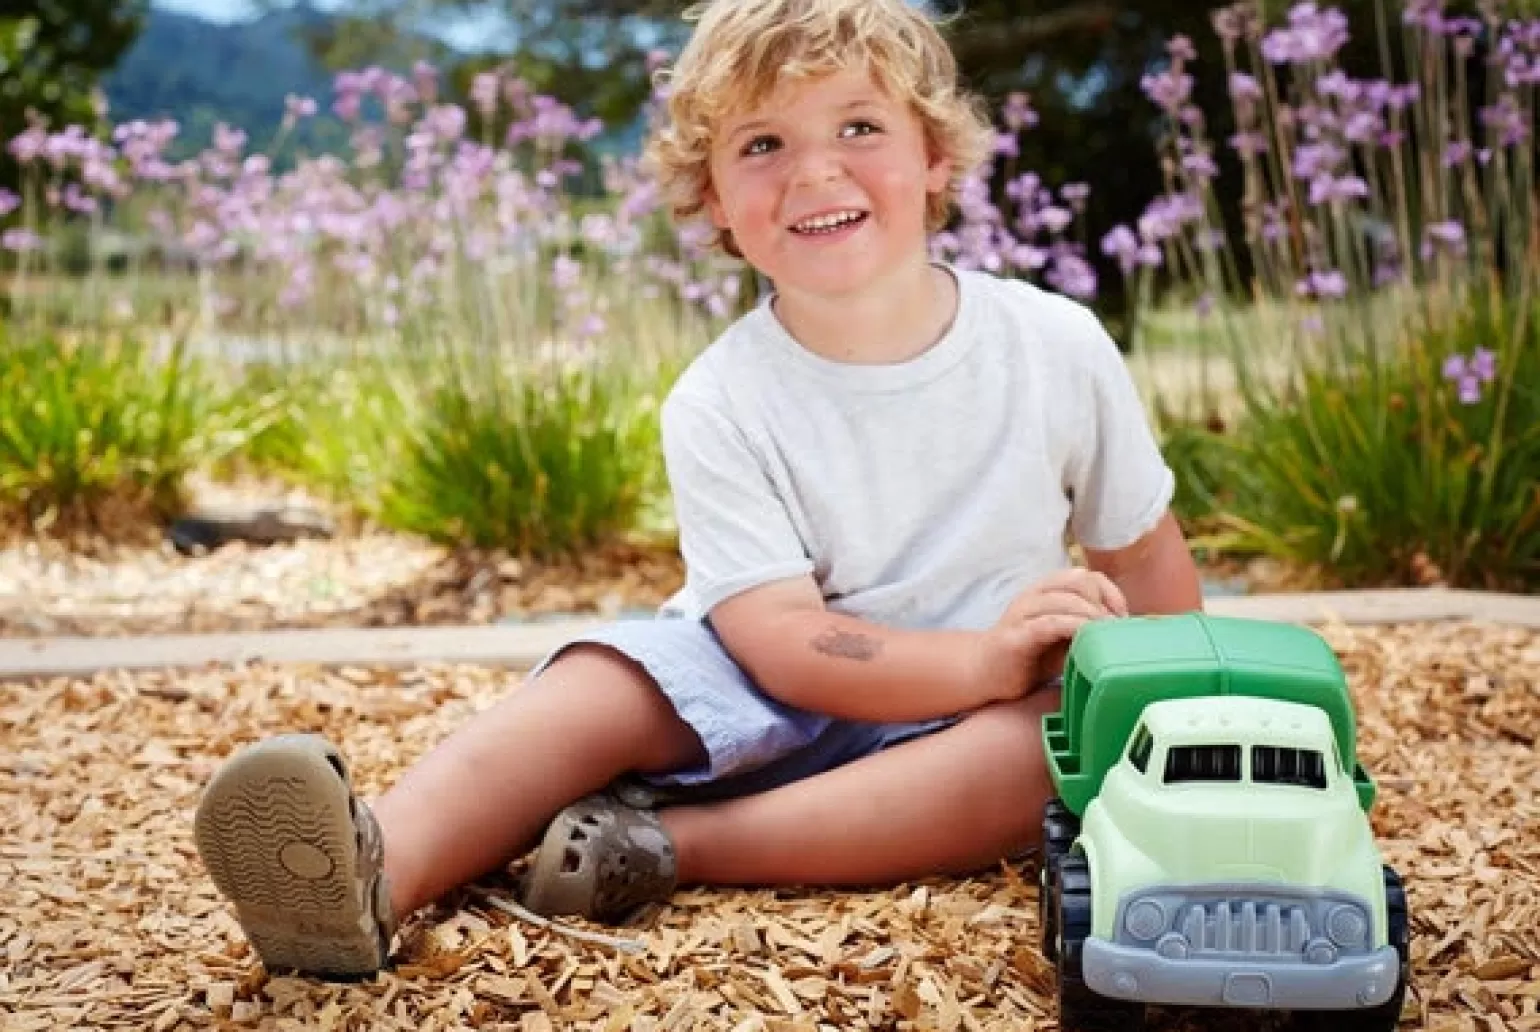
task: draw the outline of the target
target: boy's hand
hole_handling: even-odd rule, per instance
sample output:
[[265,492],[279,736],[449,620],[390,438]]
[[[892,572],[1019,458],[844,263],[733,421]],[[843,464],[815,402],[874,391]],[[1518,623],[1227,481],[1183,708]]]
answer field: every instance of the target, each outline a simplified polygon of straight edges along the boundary
[[1120,589],[1105,575],[1082,569],[1071,569],[1047,577],[1015,597],[995,625],[982,636],[977,675],[982,693],[988,698],[1006,701],[1024,697],[1046,680],[1061,673],[1070,643],[1081,626],[1092,620],[1128,615],[1128,605]]

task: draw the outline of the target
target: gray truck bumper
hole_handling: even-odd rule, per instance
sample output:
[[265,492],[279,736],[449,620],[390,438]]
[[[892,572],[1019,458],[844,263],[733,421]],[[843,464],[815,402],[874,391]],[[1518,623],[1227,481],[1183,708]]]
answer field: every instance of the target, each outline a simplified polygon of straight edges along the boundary
[[1167,959],[1148,949],[1120,946],[1095,937],[1084,941],[1082,967],[1086,987],[1105,997],[1159,1004],[1253,1008],[1345,1010],[1377,1006],[1389,1000],[1396,987],[1400,968],[1398,952],[1389,945],[1367,955],[1341,958],[1329,964],[1235,959]]

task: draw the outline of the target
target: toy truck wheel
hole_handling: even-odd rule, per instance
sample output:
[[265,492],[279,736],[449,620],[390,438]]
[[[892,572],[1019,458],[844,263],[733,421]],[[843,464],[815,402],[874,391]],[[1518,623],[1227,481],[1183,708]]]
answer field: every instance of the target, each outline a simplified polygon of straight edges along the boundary
[[1142,1032],[1145,1026],[1144,1004],[1104,997],[1087,987],[1082,978],[1082,959],[1084,943],[1092,931],[1092,891],[1088,863],[1083,853],[1076,851],[1062,857],[1057,867],[1053,893],[1059,939],[1057,947],[1059,1014],[1060,1032]]
[[1078,818],[1057,796],[1046,803],[1042,829],[1042,862],[1040,866],[1038,902],[1039,922],[1042,938],[1042,950],[1046,959],[1054,963],[1057,959],[1058,931],[1056,909],[1050,905],[1057,868],[1062,858],[1068,854],[1079,833],[1080,823]]
[[1409,930],[1408,909],[1403,885],[1397,872],[1387,865],[1383,868],[1389,944],[1396,948],[1400,959],[1398,982],[1390,998],[1384,1003],[1372,1009],[1341,1011],[1295,1011],[1293,1025],[1297,1032],[1392,1032],[1398,1027],[1406,993],[1410,981]]

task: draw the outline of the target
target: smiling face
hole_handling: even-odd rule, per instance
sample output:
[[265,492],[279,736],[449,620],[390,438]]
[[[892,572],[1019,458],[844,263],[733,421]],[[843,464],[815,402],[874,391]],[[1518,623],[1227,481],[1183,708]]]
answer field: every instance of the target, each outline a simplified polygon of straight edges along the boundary
[[909,106],[887,94],[862,70],[841,70],[819,78],[782,84],[762,104],[724,120],[711,145],[706,207],[716,227],[729,231],[745,259],[787,292],[839,296],[860,292],[903,270],[926,265],[927,198],[946,189],[951,169],[945,160],[931,155],[922,123]]

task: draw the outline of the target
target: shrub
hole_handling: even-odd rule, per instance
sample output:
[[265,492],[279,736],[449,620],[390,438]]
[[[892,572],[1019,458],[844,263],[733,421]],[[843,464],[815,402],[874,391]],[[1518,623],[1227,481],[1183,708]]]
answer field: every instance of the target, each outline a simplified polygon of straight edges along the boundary
[[[1254,2],[1215,12],[1230,79],[1237,134],[1229,141],[1247,185],[1240,233],[1224,232],[1212,189],[1218,170],[1204,115],[1189,102],[1191,43],[1172,40],[1170,67],[1146,79],[1147,91],[1169,117],[1161,154],[1172,189],[1153,203],[1137,227],[1117,229],[1102,242],[1146,296],[1158,266],[1184,296],[1199,298],[1195,338],[1229,367],[1241,411],[1230,433],[1215,436],[1217,398],[1199,395],[1197,407],[1175,412],[1179,454],[1205,457],[1197,489],[1182,497],[1219,529],[1206,543],[1263,552],[1317,569],[1328,581],[1526,585],[1540,584],[1540,449],[1536,431],[1540,365],[1540,238],[1532,137],[1540,64],[1540,22],[1501,19],[1489,4],[1482,19],[1448,16],[1436,0],[1418,0],[1400,9],[1411,82],[1353,80],[1335,64],[1348,29],[1337,10],[1298,3],[1283,26],[1267,28]],[[1471,97],[1474,61],[1483,61],[1488,95]]]
[[265,418],[260,405],[235,404],[177,341],[162,353],[137,338],[122,336],[88,339],[19,335],[0,322],[0,508],[40,530],[63,521],[102,528],[108,514],[138,511],[162,519],[179,508],[184,477],[196,466],[239,449],[246,435]]
[[628,533],[660,487],[657,411],[667,380],[619,370],[569,369],[516,371],[483,382],[454,377],[430,393],[420,421],[410,429],[397,465],[384,486],[379,515],[387,524],[449,543],[466,543],[543,557],[570,553]]

